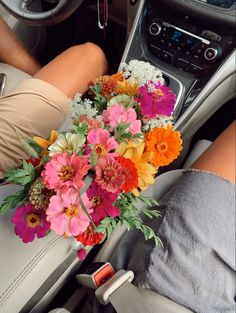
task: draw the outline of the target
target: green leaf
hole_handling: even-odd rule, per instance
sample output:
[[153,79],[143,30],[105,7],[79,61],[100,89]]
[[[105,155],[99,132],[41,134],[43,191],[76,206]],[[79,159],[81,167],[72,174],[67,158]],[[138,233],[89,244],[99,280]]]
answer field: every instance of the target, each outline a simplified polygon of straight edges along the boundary
[[25,191],[27,190],[21,190],[12,195],[8,196],[5,198],[0,206],[0,214],[2,215],[6,213],[9,209],[13,209],[16,207],[18,207],[24,204],[28,201],[28,193]]
[[96,227],[96,231],[99,232],[105,233],[107,227],[110,222],[111,218],[112,217],[107,216],[109,217],[107,217],[101,221],[99,225]]
[[84,204],[80,195],[80,192],[79,194],[79,201],[82,208],[85,213],[89,219],[91,223],[94,227],[96,227],[92,219],[87,210],[87,209]]
[[139,195],[138,198],[139,200],[146,204],[150,207],[151,206],[159,206],[158,202],[154,199],[149,197],[144,197],[146,196]]
[[[157,201],[151,198],[146,197],[142,196],[136,197],[130,193],[125,193],[121,194],[114,204],[115,205],[120,208],[121,213],[119,217],[119,222],[120,220],[121,225],[126,225],[128,231],[131,230],[136,229],[140,230],[143,234],[146,240],[153,239],[156,245],[160,244],[163,245],[160,239],[150,227],[146,225],[144,225],[139,213],[142,213],[150,218],[156,218],[160,217],[161,213],[152,207],[158,205]],[[138,201],[142,201],[147,207],[140,208],[138,205]]]
[[72,129],[75,133],[79,134],[85,138],[87,131],[87,124],[84,120],[81,125],[77,125],[76,122],[76,118],[73,122],[76,124],[72,125]]
[[102,220],[98,226],[96,227],[96,231],[99,232],[104,233],[105,235],[103,239],[104,239],[103,241],[110,238],[113,232],[117,225],[117,221],[113,218],[109,216],[106,217],[106,218]]
[[22,166],[24,168],[14,169],[9,169],[4,175],[4,177],[8,183],[9,182],[19,185],[21,185],[25,186],[25,185],[34,181],[37,175],[33,166],[31,163],[28,163],[24,160],[23,159]]
[[141,225],[141,227],[139,228],[143,233],[146,241],[147,240],[154,239],[156,245],[157,245],[161,244],[159,245],[163,246],[163,244],[161,240],[158,235],[155,234],[155,233],[149,226],[145,225]]
[[17,129],[16,133],[19,140],[22,146],[27,153],[34,158],[38,157],[38,152],[27,142],[29,141],[24,138],[23,138],[19,131]]
[[83,194],[89,187],[93,181],[93,177],[91,175],[87,175],[85,179],[85,185],[80,191],[80,196],[84,195]]
[[90,158],[90,162],[92,167],[95,167],[98,161],[98,157],[96,152],[92,150]]
[[112,224],[110,222],[107,227],[107,239],[109,239],[111,237],[113,230]]
[[33,139],[29,139],[28,142],[28,143],[35,152],[36,150],[36,152],[39,156],[42,150],[43,150],[42,147],[39,146]]

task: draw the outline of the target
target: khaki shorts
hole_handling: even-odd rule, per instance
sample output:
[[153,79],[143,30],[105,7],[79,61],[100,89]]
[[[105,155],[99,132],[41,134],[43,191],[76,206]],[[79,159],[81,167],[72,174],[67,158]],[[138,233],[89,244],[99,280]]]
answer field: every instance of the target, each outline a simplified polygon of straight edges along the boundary
[[57,88],[46,82],[38,79],[31,78],[25,80],[19,85],[15,91],[6,96],[0,98],[0,178],[3,171],[7,170],[10,167],[18,166],[23,158],[27,158],[27,155],[18,139],[17,132],[24,138],[30,138],[33,136],[40,136],[45,138],[49,137],[51,130],[56,129],[63,123],[69,111],[68,98],[59,90]]

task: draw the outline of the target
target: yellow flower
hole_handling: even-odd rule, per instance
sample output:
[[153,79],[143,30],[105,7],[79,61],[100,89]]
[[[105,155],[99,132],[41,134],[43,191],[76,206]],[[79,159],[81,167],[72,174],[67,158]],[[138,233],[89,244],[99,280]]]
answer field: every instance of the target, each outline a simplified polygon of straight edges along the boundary
[[[148,186],[149,184],[153,184],[154,182],[154,176],[157,171],[157,168],[150,164],[150,162],[153,157],[153,153],[151,152],[144,152],[145,147],[145,143],[143,141],[139,141],[139,143],[137,143],[131,142],[127,144],[122,142],[116,150],[117,153],[122,156],[126,158],[129,158],[134,163],[138,173],[138,186],[141,190],[145,190]],[[133,188],[131,192],[136,196],[138,196],[139,192],[137,188]]]
[[119,94],[125,94],[129,96],[137,96],[138,94],[138,83],[131,84],[126,80],[125,80],[121,82],[118,82],[116,89],[116,93]]
[[48,140],[45,139],[41,137],[35,136],[34,135],[33,139],[37,144],[39,146],[43,149],[41,153],[43,155],[47,155],[48,153],[48,147],[54,143],[57,139],[58,135],[58,132],[56,130],[52,130],[50,136]]

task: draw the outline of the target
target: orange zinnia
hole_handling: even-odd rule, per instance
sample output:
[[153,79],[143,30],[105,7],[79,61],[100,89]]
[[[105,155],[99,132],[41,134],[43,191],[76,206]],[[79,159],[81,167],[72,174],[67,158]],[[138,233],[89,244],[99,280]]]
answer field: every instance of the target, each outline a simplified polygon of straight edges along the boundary
[[182,149],[182,141],[180,137],[180,133],[177,131],[175,131],[171,128],[155,128],[146,134],[145,139],[145,151],[149,152],[153,152],[153,157],[151,161],[152,164],[158,167],[161,166],[165,166],[169,164],[178,157],[179,154]]
[[121,72],[113,75],[106,75],[100,76],[93,80],[89,83],[89,87],[91,87],[97,84],[101,84],[101,89],[102,87],[101,94],[101,95],[107,98],[111,98],[113,93],[115,92],[117,87],[118,83],[123,81],[124,79]]

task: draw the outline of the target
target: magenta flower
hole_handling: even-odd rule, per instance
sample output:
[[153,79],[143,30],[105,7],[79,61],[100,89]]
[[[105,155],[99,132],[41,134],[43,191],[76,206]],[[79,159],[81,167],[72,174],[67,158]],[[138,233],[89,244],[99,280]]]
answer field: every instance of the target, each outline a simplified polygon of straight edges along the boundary
[[82,248],[77,251],[77,256],[80,261],[82,261],[86,258],[87,254],[86,250],[83,248]]
[[53,189],[57,191],[63,187],[73,187],[76,189],[80,189],[84,186],[84,182],[83,177],[87,174],[90,167],[87,158],[78,156],[74,153],[70,155],[66,153],[59,153],[54,156],[51,159],[47,164],[46,162],[45,168],[42,174],[43,181],[48,189]]
[[114,217],[119,216],[120,212],[120,210],[115,206],[113,204],[117,198],[118,197],[118,193],[112,193],[107,191],[103,189],[95,182],[93,182],[90,186],[87,191],[87,195],[89,199],[92,204],[93,212],[91,216],[94,222],[97,224],[107,216]]
[[89,144],[93,144],[94,146],[94,151],[97,153],[98,157],[103,157],[107,155],[114,157],[117,156],[117,153],[110,153],[110,152],[118,147],[118,143],[115,141],[114,137],[111,137],[109,131],[101,128],[97,128],[97,129],[92,130],[88,133],[87,138],[88,145]]
[[137,116],[135,110],[132,108],[126,108],[123,106],[119,104],[115,104],[107,108],[107,110],[103,111],[102,116],[104,123],[110,126],[112,130],[118,126],[121,123],[127,124],[130,123],[128,130],[129,131],[133,134],[140,133],[141,129],[141,121],[137,120]]
[[159,115],[171,116],[172,112],[173,112],[176,99],[176,95],[172,93],[171,89],[170,88],[163,85],[157,84],[155,84],[151,82],[150,82],[140,87],[139,86],[139,91],[140,99],[137,98],[135,99],[140,105],[142,115],[147,118],[154,118]]
[[101,158],[95,168],[96,172],[96,175],[95,180],[101,188],[109,192],[116,193],[116,192],[120,192],[122,186],[125,181],[125,177],[123,173],[123,169],[121,165],[118,162],[111,158],[107,157],[103,158]]
[[[47,216],[47,220],[51,223],[51,229],[58,235],[72,236],[76,236],[80,233],[86,230],[90,223],[89,217],[87,215],[84,211],[80,204],[79,197],[79,191],[72,188],[64,188],[55,195],[51,197],[49,206],[46,212]],[[91,204],[85,192],[81,197],[81,198],[86,208],[88,213],[92,213]]]
[[16,235],[20,237],[24,243],[32,242],[35,238],[35,235],[39,238],[45,237],[47,233],[50,229],[50,224],[46,219],[46,215],[44,211],[35,209],[31,204],[26,204],[25,206],[17,208],[15,213],[12,217],[11,220],[14,225],[15,223],[15,231]]

